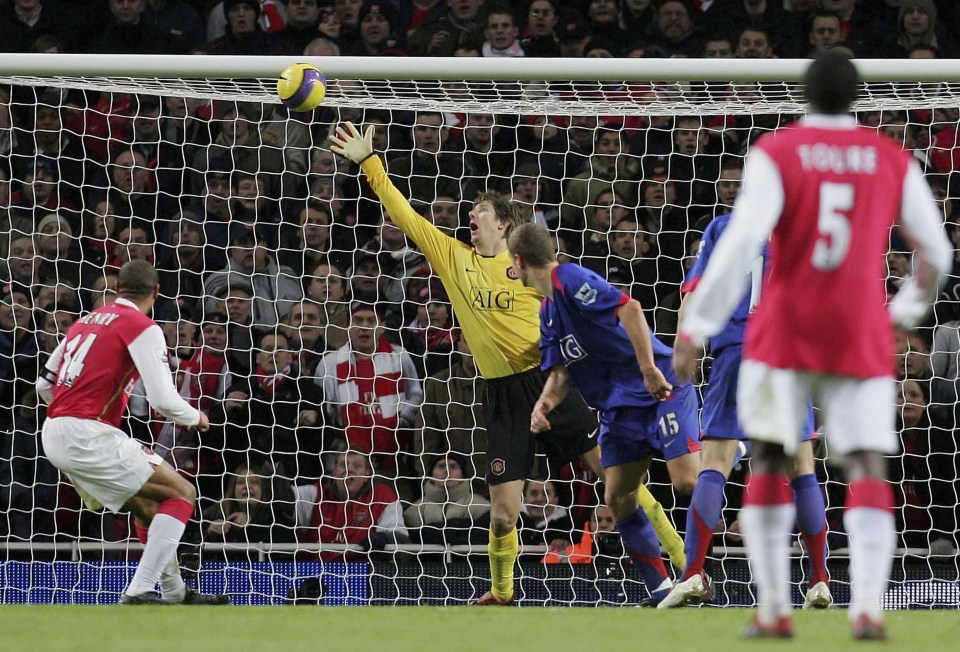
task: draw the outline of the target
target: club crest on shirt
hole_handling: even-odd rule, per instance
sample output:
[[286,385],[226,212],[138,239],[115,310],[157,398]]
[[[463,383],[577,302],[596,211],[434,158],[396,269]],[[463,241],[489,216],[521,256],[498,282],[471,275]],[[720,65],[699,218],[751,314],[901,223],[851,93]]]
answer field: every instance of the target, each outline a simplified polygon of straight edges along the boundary
[[506,275],[509,279],[514,280],[519,280],[519,274],[512,265],[506,271]]
[[591,287],[588,283],[584,283],[576,293],[575,298],[585,305],[590,305],[596,300],[597,294],[597,290]]

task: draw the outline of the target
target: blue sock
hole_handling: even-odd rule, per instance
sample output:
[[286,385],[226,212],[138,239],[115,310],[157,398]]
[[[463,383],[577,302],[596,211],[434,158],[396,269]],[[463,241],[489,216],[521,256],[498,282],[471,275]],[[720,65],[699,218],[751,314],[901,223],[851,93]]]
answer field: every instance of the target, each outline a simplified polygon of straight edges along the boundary
[[726,482],[724,475],[718,471],[709,469],[701,472],[692,496],[687,515],[685,539],[685,553],[687,560],[687,566],[683,574],[684,581],[702,572],[707,551],[711,542],[714,530],[721,516],[724,503],[724,489]]
[[645,584],[651,596],[655,599],[662,599],[668,593],[669,589],[656,590],[668,576],[661,557],[659,542],[652,526],[642,509],[638,509],[634,514],[616,523],[617,528],[621,535],[622,541],[626,550],[636,565]]
[[811,473],[794,478],[791,483],[794,492],[798,525],[808,552],[810,568],[810,581],[811,585],[821,581],[829,581],[825,564],[826,556],[826,526],[825,503],[823,494],[815,474]]

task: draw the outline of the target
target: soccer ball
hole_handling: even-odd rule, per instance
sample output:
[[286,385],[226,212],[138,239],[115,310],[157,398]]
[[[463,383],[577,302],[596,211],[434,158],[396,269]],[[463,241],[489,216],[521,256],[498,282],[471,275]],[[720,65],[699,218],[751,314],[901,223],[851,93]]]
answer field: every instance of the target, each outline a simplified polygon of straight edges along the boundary
[[296,63],[286,68],[281,74],[277,84],[277,93],[283,104],[292,111],[299,112],[309,111],[319,106],[325,97],[327,80],[321,71],[313,65],[302,63]]

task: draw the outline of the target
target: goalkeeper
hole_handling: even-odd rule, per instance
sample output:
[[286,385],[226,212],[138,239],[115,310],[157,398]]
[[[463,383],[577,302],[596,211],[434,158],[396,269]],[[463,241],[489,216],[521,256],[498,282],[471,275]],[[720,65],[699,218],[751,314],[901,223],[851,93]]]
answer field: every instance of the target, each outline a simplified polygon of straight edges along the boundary
[[[445,287],[461,327],[486,383],[484,402],[488,438],[486,478],[491,498],[489,549],[492,588],[475,603],[479,605],[508,605],[514,603],[514,566],[518,551],[517,523],[521,508],[523,483],[527,477],[542,477],[544,470],[536,462],[538,452],[554,463],[565,463],[580,457],[602,478],[596,438],[597,421],[580,395],[574,392],[550,413],[551,432],[536,436],[530,432],[530,415],[546,381],[539,367],[539,293],[521,284],[507,249],[507,235],[523,220],[505,197],[492,191],[478,194],[469,217],[471,247],[447,235],[417,213],[388,178],[382,163],[372,150],[373,126],[362,134],[348,121],[331,136],[331,150],[359,164],[393,222],[422,250]],[[662,542],[666,537],[673,563],[682,565],[682,544],[660,507],[645,488],[641,486],[641,502],[652,519]]]

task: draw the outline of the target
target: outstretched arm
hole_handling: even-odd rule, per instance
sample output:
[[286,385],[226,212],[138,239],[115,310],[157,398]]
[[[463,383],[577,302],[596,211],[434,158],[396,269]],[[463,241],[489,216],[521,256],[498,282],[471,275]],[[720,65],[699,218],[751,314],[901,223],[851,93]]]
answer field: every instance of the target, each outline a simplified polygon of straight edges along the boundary
[[543,389],[540,396],[535,405],[531,414],[531,432],[538,433],[551,430],[551,425],[547,415],[560,404],[567,395],[569,384],[569,373],[564,365],[558,364],[551,368]]

